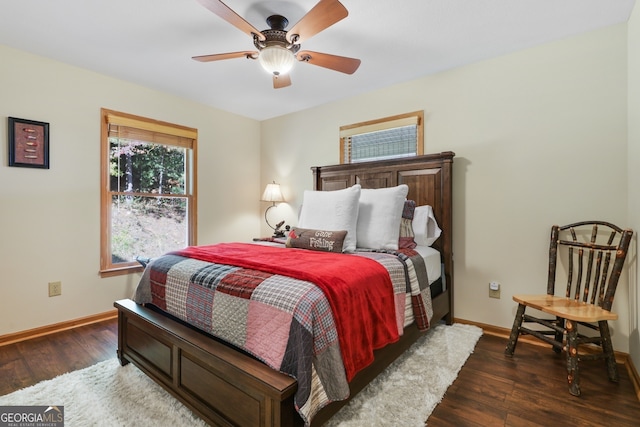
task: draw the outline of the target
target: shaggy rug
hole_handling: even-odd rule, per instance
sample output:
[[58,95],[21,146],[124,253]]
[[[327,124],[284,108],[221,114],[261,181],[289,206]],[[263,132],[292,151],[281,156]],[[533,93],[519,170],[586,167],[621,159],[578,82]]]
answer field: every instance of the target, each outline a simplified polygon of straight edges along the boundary
[[[115,358],[78,371],[71,372],[24,389],[0,397],[0,406],[58,405],[64,407],[65,427],[101,426],[110,427],[151,426],[207,426],[204,422],[131,364],[121,367]],[[439,325],[419,339],[411,348],[330,420],[329,426],[359,427],[382,426],[424,426],[426,420],[454,380],[482,334],[482,329],[471,325],[456,324],[449,326]]]

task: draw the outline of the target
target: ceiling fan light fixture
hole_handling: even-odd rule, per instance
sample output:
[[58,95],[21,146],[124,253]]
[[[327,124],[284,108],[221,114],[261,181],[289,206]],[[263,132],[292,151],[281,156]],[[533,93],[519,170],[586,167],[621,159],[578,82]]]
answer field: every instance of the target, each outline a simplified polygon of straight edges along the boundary
[[287,74],[291,69],[295,61],[295,58],[292,52],[284,47],[278,45],[266,46],[261,50],[258,59],[262,67],[268,72],[275,75]]

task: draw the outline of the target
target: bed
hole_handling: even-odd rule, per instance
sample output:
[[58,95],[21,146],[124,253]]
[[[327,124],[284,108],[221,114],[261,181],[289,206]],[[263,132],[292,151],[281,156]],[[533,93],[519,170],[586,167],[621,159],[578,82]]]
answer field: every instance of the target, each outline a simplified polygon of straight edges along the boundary
[[[305,413],[300,410],[300,394],[308,385],[272,368],[253,351],[232,345],[234,339],[222,340],[202,331],[208,329],[163,311],[162,302],[139,304],[131,300],[122,300],[115,303],[119,318],[118,357],[122,364],[133,363],[211,425],[292,426],[305,424]],[[450,324],[453,319],[453,287],[451,180],[454,152],[445,152],[411,158],[312,168],[314,191],[342,191],[358,186],[364,189],[393,188],[405,183],[408,187],[407,199],[414,200],[417,206],[428,206],[443,232],[429,248],[417,248],[421,259],[436,258],[436,262],[425,262],[431,278],[426,289],[430,324],[440,321]],[[424,323],[399,321],[396,314],[397,337],[388,337],[389,344],[382,347],[378,341],[374,346],[373,359],[356,368],[345,366],[346,385],[349,398],[320,404],[306,421],[313,425],[323,424],[424,333]],[[194,249],[195,260],[184,263],[205,262],[198,249]],[[266,246],[258,255],[271,256],[271,250],[282,250]],[[231,244],[225,249],[238,250],[245,244]],[[395,294],[396,300],[415,298],[408,295]],[[223,262],[226,253],[217,255],[212,261]],[[342,332],[346,326],[336,318],[336,325]],[[337,347],[344,352],[348,343],[341,341]],[[386,256],[375,252],[364,257]],[[140,299],[138,294],[136,300],[149,302],[151,297]],[[314,366],[314,376],[311,382],[318,382]],[[247,265],[237,267],[251,268],[253,260]],[[289,271],[278,271],[273,274],[285,274]]]

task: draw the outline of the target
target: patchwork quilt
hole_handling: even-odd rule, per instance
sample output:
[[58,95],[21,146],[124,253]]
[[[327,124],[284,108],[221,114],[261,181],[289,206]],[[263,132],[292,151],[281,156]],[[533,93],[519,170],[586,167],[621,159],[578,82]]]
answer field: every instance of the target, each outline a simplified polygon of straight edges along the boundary
[[250,353],[272,368],[296,378],[298,387],[295,397],[296,408],[307,424],[322,407],[333,401],[346,399],[349,395],[348,383],[355,374],[373,361],[373,351],[397,340],[404,330],[406,300],[411,300],[414,319],[420,329],[427,330],[433,314],[424,261],[416,252],[404,249],[398,252],[360,251],[353,254],[340,254],[252,244],[230,243],[208,246],[190,247],[152,260],[145,270],[135,293],[134,300],[140,304],[151,304],[181,319]]

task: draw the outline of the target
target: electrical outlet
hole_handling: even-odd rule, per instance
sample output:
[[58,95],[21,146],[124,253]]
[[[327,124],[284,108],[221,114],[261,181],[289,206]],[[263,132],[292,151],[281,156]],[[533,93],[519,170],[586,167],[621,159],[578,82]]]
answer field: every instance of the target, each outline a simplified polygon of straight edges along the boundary
[[490,282],[489,287],[489,297],[492,298],[500,299],[500,284],[497,282]]
[[48,283],[49,297],[57,296],[61,295],[61,284],[60,280],[55,282],[50,282]]

